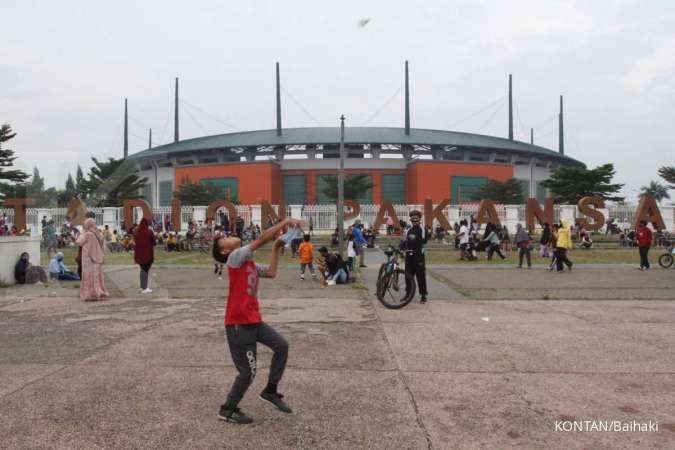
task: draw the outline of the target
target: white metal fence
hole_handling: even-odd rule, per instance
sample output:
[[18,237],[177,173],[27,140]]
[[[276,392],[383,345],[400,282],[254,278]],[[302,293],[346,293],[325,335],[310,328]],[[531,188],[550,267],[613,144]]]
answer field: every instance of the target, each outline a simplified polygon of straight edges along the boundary
[[[337,225],[336,205],[287,205],[285,216],[301,218],[310,223],[316,232],[333,232]],[[27,211],[27,223],[33,233],[39,233],[41,229],[41,221],[44,216],[48,220],[54,220],[56,226],[60,227],[66,220],[67,208],[39,209],[30,207]],[[526,205],[496,205],[496,210],[501,222],[510,229],[515,229],[516,223],[524,223],[526,218]],[[637,205],[611,205],[603,211],[606,219],[613,219],[617,226],[623,229],[631,226]],[[98,225],[107,225],[112,229],[120,229],[124,220],[124,208],[89,208],[88,212],[94,212]],[[443,214],[451,225],[478,213],[479,204],[452,205],[443,209]],[[243,218],[246,225],[253,224],[264,225],[260,205],[236,205],[237,214]],[[207,206],[183,206],[181,210],[182,226],[185,230],[191,220],[198,222],[206,219]],[[572,223],[581,216],[576,206],[554,205],[554,222],[564,218]],[[367,226],[371,226],[375,221],[380,205],[363,204],[358,219]],[[661,206],[661,212],[668,231],[675,231],[675,206]],[[423,205],[413,205],[399,204],[393,207],[399,219],[407,221],[411,210],[416,209],[423,211]],[[153,219],[159,224],[163,224],[171,220],[171,207],[155,207],[153,211]],[[0,209],[0,216],[4,216],[4,222],[10,226],[14,223],[14,209]],[[138,207],[134,209],[134,223],[140,219],[141,211]],[[278,205],[273,205],[273,209],[278,213]],[[220,210],[227,213],[225,209]]]

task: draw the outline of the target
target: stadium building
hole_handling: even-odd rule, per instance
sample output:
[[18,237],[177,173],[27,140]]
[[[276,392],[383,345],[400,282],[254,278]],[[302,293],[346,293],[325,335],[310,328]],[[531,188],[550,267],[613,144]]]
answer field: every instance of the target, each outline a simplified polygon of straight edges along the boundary
[[[511,75],[509,79],[508,103],[509,107],[508,138],[451,131],[410,128],[408,66],[405,62],[405,102],[403,127],[345,127],[345,169],[347,173],[368,174],[374,187],[357,199],[362,203],[380,204],[385,199],[397,204],[421,204],[427,197],[437,201],[449,197],[453,205],[470,201],[475,190],[490,179],[502,181],[512,177],[521,180],[525,195],[542,199],[547,195],[540,183],[559,165],[584,166],[581,162],[564,155],[562,95],[560,99],[558,151],[513,139],[513,112]],[[235,199],[244,204],[258,204],[264,199],[274,204],[314,204],[331,203],[323,193],[326,175],[336,174],[339,165],[340,127],[282,128],[279,68],[276,64],[276,129],[221,134],[184,140],[179,140],[178,78],[175,93],[174,142],[128,155],[127,110],[125,105],[125,135],[124,156],[135,163],[141,175],[150,179],[142,195],[154,206],[168,206],[174,193],[184,180],[222,186],[230,199]]]

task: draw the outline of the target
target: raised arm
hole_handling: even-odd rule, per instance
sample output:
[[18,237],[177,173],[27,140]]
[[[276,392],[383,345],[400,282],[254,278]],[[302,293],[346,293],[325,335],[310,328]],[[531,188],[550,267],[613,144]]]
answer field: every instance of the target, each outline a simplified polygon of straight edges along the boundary
[[304,221],[298,219],[288,218],[269,228],[262,233],[260,237],[251,243],[250,246],[251,252],[256,250],[265,244],[274,240],[277,236],[283,229],[286,226],[292,226],[298,224],[301,226],[305,226]]
[[278,265],[279,256],[281,249],[285,246],[285,242],[279,239],[274,242],[273,250],[270,263],[265,272],[264,275],[265,278],[272,278],[276,277]]

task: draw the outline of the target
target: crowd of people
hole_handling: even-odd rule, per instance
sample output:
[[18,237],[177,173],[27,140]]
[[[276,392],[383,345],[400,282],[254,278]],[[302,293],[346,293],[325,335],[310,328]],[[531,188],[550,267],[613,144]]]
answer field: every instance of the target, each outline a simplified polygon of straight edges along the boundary
[[[262,233],[259,225],[249,224],[240,216],[231,221],[226,213],[220,212],[215,225],[201,221],[191,221],[184,234],[172,230],[170,221],[142,220],[128,229],[111,230],[109,226],[98,227],[93,217],[87,218],[81,231],[66,220],[58,230],[53,220],[42,217],[43,246],[50,260],[46,269],[32,265],[28,253],[22,254],[15,267],[15,278],[19,284],[46,283],[49,279],[63,282],[80,281],[80,295],[83,300],[101,300],[109,295],[105,288],[102,268],[105,252],[133,252],[135,262],[139,267],[139,286],[142,293],[151,293],[149,273],[153,263],[155,246],[169,252],[190,250],[196,247],[210,246],[220,237],[235,237],[246,243],[256,240]],[[483,227],[471,216],[458,222],[448,231],[420,227],[421,214],[413,214],[410,223],[401,220],[397,229],[391,217],[385,218],[385,230],[388,235],[401,235],[401,249],[411,245],[411,238],[424,243],[433,238],[452,243],[459,252],[459,260],[477,260],[481,251],[487,260],[492,260],[495,254],[502,260],[506,259],[506,252],[513,250],[518,254],[518,268],[532,268],[533,262],[532,253],[538,243],[538,255],[547,261],[548,270],[554,271],[572,270],[573,264],[569,257],[569,250],[574,247],[573,237],[580,249],[592,249],[594,244],[590,233],[580,226],[572,226],[564,220],[551,225],[545,222],[536,238],[519,223],[512,238],[507,228],[488,223]],[[285,244],[281,252],[286,248],[298,259],[300,280],[304,280],[308,268],[312,278],[320,281],[322,285],[344,284],[353,281],[353,272],[365,266],[364,257],[365,249],[376,247],[378,232],[357,220],[342,233],[346,243],[346,258],[322,245],[316,258],[312,241],[313,227],[302,229],[298,222],[290,227],[281,238]],[[619,244],[638,248],[641,270],[650,269],[649,249],[663,240],[662,233],[654,232],[643,220],[635,231],[619,232]],[[69,245],[77,246],[76,269],[72,270],[65,264],[63,249]],[[414,273],[423,273],[422,257],[408,262]],[[215,262],[214,273],[222,280],[223,265]],[[338,228],[331,236],[331,246],[336,247],[339,241]],[[3,215],[0,219],[0,233],[8,228],[7,218]],[[277,225],[270,216],[268,227]]]

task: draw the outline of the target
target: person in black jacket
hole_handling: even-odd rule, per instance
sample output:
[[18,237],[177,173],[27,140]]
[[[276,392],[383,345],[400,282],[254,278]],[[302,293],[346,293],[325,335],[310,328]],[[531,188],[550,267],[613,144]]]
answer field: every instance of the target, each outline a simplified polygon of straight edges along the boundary
[[540,242],[540,253],[541,257],[545,258],[549,258],[549,244],[551,240],[551,232],[550,225],[544,222]]
[[430,233],[430,230],[424,228],[421,224],[421,212],[417,210],[412,210],[409,215],[412,225],[408,230],[405,237],[404,245],[406,252],[405,270],[410,273],[416,278],[422,303],[427,302],[427,291],[424,250]]

